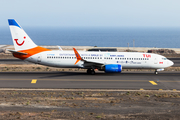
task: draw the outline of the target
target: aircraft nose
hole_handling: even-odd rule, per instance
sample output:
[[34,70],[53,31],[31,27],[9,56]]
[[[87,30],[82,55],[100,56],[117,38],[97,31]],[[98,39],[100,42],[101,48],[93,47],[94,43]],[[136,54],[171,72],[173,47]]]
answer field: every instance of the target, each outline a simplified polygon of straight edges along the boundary
[[173,64],[175,63],[170,60],[168,62],[168,64],[171,66],[175,65]]

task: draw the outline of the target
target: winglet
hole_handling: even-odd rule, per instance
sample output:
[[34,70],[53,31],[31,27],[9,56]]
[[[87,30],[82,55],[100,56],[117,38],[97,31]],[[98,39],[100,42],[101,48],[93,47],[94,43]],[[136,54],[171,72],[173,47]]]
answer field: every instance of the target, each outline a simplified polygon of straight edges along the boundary
[[59,51],[63,51],[61,47],[59,46],[58,45]]
[[77,60],[75,63],[76,64],[81,60],[83,60],[75,48],[73,48],[74,52],[76,56]]

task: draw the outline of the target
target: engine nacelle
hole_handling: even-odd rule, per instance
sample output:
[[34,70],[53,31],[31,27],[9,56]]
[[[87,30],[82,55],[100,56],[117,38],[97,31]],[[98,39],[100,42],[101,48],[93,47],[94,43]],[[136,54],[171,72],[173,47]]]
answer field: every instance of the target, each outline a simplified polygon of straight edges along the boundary
[[164,69],[157,69],[157,71],[164,71]]
[[122,66],[118,64],[108,64],[110,65],[105,65],[105,72],[108,73],[117,73],[122,71]]

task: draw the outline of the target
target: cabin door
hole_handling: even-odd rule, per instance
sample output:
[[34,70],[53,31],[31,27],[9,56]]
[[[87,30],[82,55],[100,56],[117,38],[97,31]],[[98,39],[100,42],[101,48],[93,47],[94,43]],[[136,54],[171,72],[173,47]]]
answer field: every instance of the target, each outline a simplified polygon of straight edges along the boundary
[[37,59],[37,62],[40,63],[41,61],[41,55],[39,55]]
[[154,59],[154,64],[157,64],[158,62],[157,58]]

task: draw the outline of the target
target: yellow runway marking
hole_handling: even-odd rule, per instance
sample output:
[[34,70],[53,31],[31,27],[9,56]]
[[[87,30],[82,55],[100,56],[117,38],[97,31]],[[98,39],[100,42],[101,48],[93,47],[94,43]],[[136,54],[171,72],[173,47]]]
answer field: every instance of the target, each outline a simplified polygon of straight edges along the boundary
[[38,81],[36,79],[32,79],[31,83],[34,84]]
[[158,84],[153,81],[149,81],[151,84],[156,85]]
[[[88,79],[81,79],[83,80],[79,79],[54,79],[48,78],[50,79],[45,78],[47,79],[38,79],[38,81],[41,80],[46,81],[44,80],[50,81],[48,80],[55,81],[96,81],[101,82],[99,81],[109,82],[113,81],[122,82],[147,82],[147,80],[102,80]],[[25,79],[27,78],[23,79],[0,79],[1,80],[31,80],[29,79]]]
[[[56,79],[48,78],[50,79],[45,78],[45,79],[40,78],[40,79],[37,80],[50,81],[48,80],[55,81],[93,81],[102,82],[100,81],[107,82],[112,82],[110,81],[119,82],[145,82],[149,81],[150,82],[149,80],[102,80],[92,79],[94,80],[88,79],[81,79],[83,80],[79,79],[60,79],[54,78]],[[9,78],[11,79],[5,78],[0,78],[0,82],[2,80],[19,80],[17,81],[22,80],[28,80],[28,81],[32,78],[26,79],[28,78],[20,79],[15,79]],[[162,82],[176,83],[180,82],[180,81],[168,81],[162,80],[159,82],[163,83]],[[153,82],[155,83],[154,80]]]

